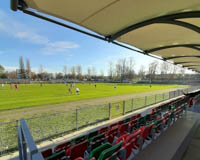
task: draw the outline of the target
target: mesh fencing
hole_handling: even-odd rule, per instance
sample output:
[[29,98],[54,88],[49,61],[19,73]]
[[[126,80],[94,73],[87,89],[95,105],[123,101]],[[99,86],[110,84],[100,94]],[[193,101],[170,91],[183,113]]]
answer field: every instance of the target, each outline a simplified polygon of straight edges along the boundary
[[70,112],[59,113],[46,116],[38,117],[36,118],[26,119],[27,125],[28,125],[33,137],[36,142],[39,142],[47,139],[54,138],[59,135],[61,135],[65,133],[67,133],[76,129],[76,123],[75,125],[76,119],[76,115],[74,111],[70,111]]
[[18,121],[12,121],[14,122],[4,123],[0,124],[0,156],[4,154],[5,154],[15,151],[17,148],[17,127]]
[[90,106],[82,107],[81,109],[77,109],[76,111],[78,119],[77,120],[77,129],[79,128],[83,128],[83,127],[97,123],[102,121],[110,119],[109,118],[109,109],[108,104],[102,104],[104,105],[100,105]]
[[[195,90],[200,89],[200,87],[193,87],[193,88],[181,90],[174,91],[161,94],[154,95],[126,100],[113,103],[97,105],[87,106],[83,106],[79,108],[67,112],[52,114],[34,118],[26,119],[27,124],[33,136],[34,140],[38,143],[48,139],[56,138],[87,126],[91,125],[110,119],[118,117],[125,114],[144,107],[173,98],[178,96],[183,95],[183,91],[185,93],[191,92]],[[8,123],[0,124],[0,156],[17,150],[17,121],[13,121]]]

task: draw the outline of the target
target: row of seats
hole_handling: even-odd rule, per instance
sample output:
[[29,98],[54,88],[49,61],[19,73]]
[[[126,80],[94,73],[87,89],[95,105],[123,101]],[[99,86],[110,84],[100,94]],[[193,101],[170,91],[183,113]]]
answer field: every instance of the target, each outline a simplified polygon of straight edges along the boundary
[[[48,149],[43,151],[42,154],[45,160],[59,160],[63,159],[70,160],[103,160],[107,159],[112,160],[121,159],[119,160],[134,159],[135,155],[143,149],[155,139],[179,118],[182,116],[184,110],[186,110],[187,102],[188,100],[186,96],[175,100],[161,106],[154,108],[151,113],[141,116],[141,114],[137,114],[125,119],[91,132],[87,134],[71,140],[62,143],[53,148]],[[166,104],[168,107],[168,109],[163,109]]]

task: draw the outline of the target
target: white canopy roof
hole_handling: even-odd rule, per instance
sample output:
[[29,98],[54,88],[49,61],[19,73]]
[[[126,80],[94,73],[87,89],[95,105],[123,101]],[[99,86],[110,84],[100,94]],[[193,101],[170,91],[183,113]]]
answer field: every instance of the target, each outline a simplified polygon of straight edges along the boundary
[[[200,46],[200,0],[170,0],[166,1],[162,0],[57,0],[59,1],[51,0],[17,0],[11,0],[12,7],[13,11],[19,9],[26,13],[53,22],[66,27],[70,27],[50,19],[49,16],[44,17],[44,14],[72,22],[88,29],[98,34],[94,36],[107,41],[127,47],[127,45],[133,46],[141,49],[143,54],[151,54],[162,57],[165,60],[170,60],[177,64],[181,64],[186,67],[190,66],[194,70],[200,72]],[[133,49],[130,46],[129,49]]]

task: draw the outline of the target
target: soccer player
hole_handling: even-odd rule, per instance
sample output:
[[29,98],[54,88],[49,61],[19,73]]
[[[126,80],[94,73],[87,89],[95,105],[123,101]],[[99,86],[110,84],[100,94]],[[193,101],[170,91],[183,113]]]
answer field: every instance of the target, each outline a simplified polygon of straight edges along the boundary
[[72,91],[70,87],[69,86],[68,92],[69,96],[71,94],[72,96]]
[[10,83],[10,87],[12,90],[13,86],[12,83]]
[[2,83],[2,88],[4,88],[4,83]]
[[79,95],[80,93],[80,92],[79,88],[76,88],[76,94]]

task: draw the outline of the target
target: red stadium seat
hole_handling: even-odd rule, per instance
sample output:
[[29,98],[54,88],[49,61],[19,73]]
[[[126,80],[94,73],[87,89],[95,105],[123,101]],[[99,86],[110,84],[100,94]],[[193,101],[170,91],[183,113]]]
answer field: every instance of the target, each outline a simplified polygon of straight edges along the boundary
[[121,124],[123,125],[119,126],[118,131],[121,137],[122,135],[127,133],[129,128],[129,123],[124,123],[126,124]]
[[78,144],[74,145],[68,149],[66,151],[66,155],[69,159],[70,157],[70,160],[74,160],[79,157],[83,157],[85,152],[86,151],[88,146],[88,142],[86,141],[84,141]]
[[71,145],[72,145],[70,141],[69,141],[62,143],[58,145],[54,148],[54,152],[60,152],[61,150],[65,150],[71,147]]
[[105,132],[108,131],[108,127],[104,127],[104,128],[99,129],[98,132],[100,134]]
[[52,155],[53,153],[51,148],[47,149],[41,152],[41,153],[44,159],[45,158],[46,158]]

